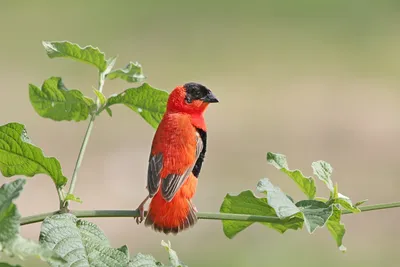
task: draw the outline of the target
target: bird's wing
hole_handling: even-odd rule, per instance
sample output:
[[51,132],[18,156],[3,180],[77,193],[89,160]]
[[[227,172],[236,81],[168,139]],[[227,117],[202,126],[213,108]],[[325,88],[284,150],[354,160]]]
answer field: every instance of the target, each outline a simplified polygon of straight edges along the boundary
[[160,184],[160,173],[163,166],[163,157],[161,153],[153,155],[151,155],[149,161],[148,170],[147,183],[147,187],[149,192],[149,196],[152,197],[156,194],[159,188]]
[[169,174],[164,178],[162,180],[160,174],[163,168],[163,161],[164,161],[162,153],[158,153],[150,156],[149,162],[148,171],[147,185],[150,197],[152,197],[158,192],[161,182],[161,192],[164,199],[168,201],[172,200],[176,193],[190,175],[199,156],[203,148],[203,142],[200,136],[196,133],[196,142],[195,159],[192,164],[187,167],[183,173],[179,174]]
[[199,135],[196,134],[196,149],[195,153],[196,153],[194,162],[186,169],[184,173],[180,174],[170,174],[162,180],[161,192],[164,199],[168,201],[171,201],[174,196],[179,189],[184,183],[191,173],[198,158],[203,148],[203,144],[202,140]]

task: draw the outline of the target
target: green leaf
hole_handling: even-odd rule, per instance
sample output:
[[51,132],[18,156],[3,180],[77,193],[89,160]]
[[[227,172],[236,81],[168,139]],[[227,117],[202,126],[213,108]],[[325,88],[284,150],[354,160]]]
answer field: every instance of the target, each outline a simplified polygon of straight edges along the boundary
[[[266,198],[258,198],[254,195],[252,191],[248,190],[243,192],[236,196],[226,195],[220,209],[220,212],[225,213],[243,214],[267,216],[273,216],[277,217],[275,210],[270,206],[269,206]],[[281,220],[281,223],[267,223],[263,222],[262,224],[267,226],[278,231],[278,232],[283,233],[288,229],[296,230],[302,227],[303,223],[303,219],[296,216],[292,217]],[[254,222],[241,221],[223,220],[223,229],[225,234],[228,238],[232,238],[238,233],[242,231],[254,223]]]
[[103,73],[104,76],[102,77],[104,81],[105,79],[106,75],[110,73],[112,70],[116,62],[117,56],[116,56],[109,58],[107,61],[107,65],[106,69]]
[[124,68],[115,70],[109,73],[106,77],[107,78],[111,80],[118,78],[119,78],[126,81],[131,83],[144,81],[145,77],[142,72],[142,66],[137,62],[131,62]]
[[336,198],[330,201],[331,203],[335,203],[338,204],[345,209],[354,213],[357,213],[362,211],[357,207],[358,206],[353,205],[351,200],[347,196],[341,195],[343,194],[338,193],[338,198]]
[[3,185],[0,189],[0,251],[1,251],[10,256],[16,256],[22,258],[29,256],[38,256],[42,259],[60,263],[61,259],[54,253],[42,247],[37,243],[33,241],[25,239],[19,235],[20,219],[21,217],[16,206],[13,202],[20,194],[26,182],[26,179],[18,179]]
[[19,232],[19,221],[21,217],[13,201],[18,197],[24,186],[27,180],[23,179],[18,179],[16,180],[2,185],[0,189],[0,246],[14,238]]
[[338,198],[339,193],[338,190],[338,184],[336,183],[333,189],[333,191],[330,197],[331,199],[334,198]]
[[10,256],[16,256],[23,259],[29,256],[37,256],[43,260],[58,266],[66,262],[54,252],[50,250],[31,240],[26,239],[19,235],[17,236],[5,244],[3,250],[4,253]]
[[105,108],[105,109],[109,116],[112,117],[112,110],[108,107]]
[[275,210],[277,216],[282,219],[292,216],[295,214],[300,212],[299,208],[288,198],[286,194],[282,192],[280,188],[275,186],[266,178],[259,180],[257,187],[257,191],[263,193],[267,194],[267,201],[269,205]]
[[47,174],[52,178],[57,187],[60,187],[66,184],[67,178],[63,176],[60,164],[57,159],[45,157],[41,149],[31,144],[26,132],[24,125],[17,123],[10,123],[0,127],[0,169],[2,174],[6,177],[10,177],[16,175],[24,175],[28,177],[31,177],[37,174]]
[[367,199],[359,201],[354,204],[354,207],[357,207],[363,204],[369,200]]
[[341,211],[334,204],[333,208],[333,212],[332,215],[327,222],[327,227],[329,231],[335,240],[339,249],[340,250],[344,252],[346,251],[346,247],[342,243],[345,232],[346,232],[344,224],[340,221],[341,219]]
[[309,233],[313,233],[318,227],[323,227],[332,214],[332,206],[329,206],[325,203],[320,201],[312,200],[303,200],[296,203],[296,205],[300,210],[303,215],[305,224],[307,229]]
[[352,202],[349,197],[346,196],[338,192],[338,186],[336,183],[334,187],[333,186],[333,191],[330,198],[326,203],[327,205],[338,204],[345,209],[354,213],[357,213],[361,211],[357,206],[352,204]]
[[54,251],[68,262],[68,266],[76,265],[83,266],[128,266],[131,262],[129,258],[124,251],[110,247],[109,243],[103,232],[94,224],[83,220],[77,219],[73,214],[58,214],[47,218],[43,222],[40,235],[40,242],[50,249]]
[[321,201],[325,203],[329,201],[330,200],[324,197],[315,197],[314,200]]
[[129,250],[127,246],[125,245],[124,245],[119,248],[117,249],[122,252],[129,258],[130,257],[129,254]]
[[107,63],[104,53],[97,48],[90,46],[81,47],[77,44],[66,41],[59,41],[61,42],[55,41],[52,42],[48,41],[43,41],[42,43],[46,51],[47,55],[51,58],[68,58],[83,62],[88,63],[97,67],[101,72],[105,71],[107,67]]
[[0,262],[0,267],[23,267],[20,265],[11,265],[7,263]]
[[286,158],[284,155],[270,152],[268,152],[267,155],[267,161],[272,165],[278,169],[279,169],[287,175],[299,186],[302,191],[309,199],[313,199],[315,197],[316,193],[316,187],[314,181],[312,177],[306,177],[298,170],[289,170]]
[[90,113],[92,105],[94,105],[94,101],[91,99],[86,97],[78,90],[68,90],[64,85],[60,77],[51,77],[44,82],[41,89],[32,84],[29,85],[29,94],[32,105],[37,113],[44,118],[49,118],[56,121],[69,121],[73,120],[78,122],[87,119]]
[[145,83],[137,88],[131,88],[126,90],[118,95],[109,97],[106,107],[116,104],[123,104],[130,108],[136,112],[144,118],[152,127],[156,128],[161,120],[165,111],[168,98],[168,94],[167,92],[151,87],[149,84]]
[[132,259],[132,260],[130,264],[129,263],[129,267],[153,267],[164,266],[163,264],[157,261],[154,257],[150,255],[146,255],[139,253]]
[[100,103],[100,106],[104,106],[105,105],[107,100],[103,93],[99,91],[96,89],[94,89],[94,92],[98,98]]
[[334,188],[333,183],[331,179],[331,175],[333,170],[330,164],[324,161],[316,161],[318,162],[313,162],[312,165],[313,172],[319,179],[325,183],[330,191],[333,192]]
[[75,221],[76,226],[79,230],[82,237],[82,238],[89,239],[93,242],[95,242],[105,246],[109,246],[109,242],[107,238],[102,231],[98,226],[91,222],[79,219],[78,219],[74,216],[72,217],[67,217],[67,219]]
[[72,194],[70,194],[68,193],[65,198],[64,200],[67,201],[72,201],[80,203],[84,202],[80,199],[80,198]]
[[171,264],[172,267],[188,267],[184,263],[180,261],[178,257],[176,252],[173,250],[172,250],[170,241],[168,241],[168,243],[163,240],[162,239],[161,244],[165,249],[166,249],[169,254],[169,260]]
[[338,192],[338,187],[337,183],[334,187],[331,177],[333,170],[330,164],[324,161],[318,161],[312,163],[312,167],[315,175],[326,184],[331,193],[331,199],[326,203],[329,205],[333,204],[331,203],[339,204],[345,209],[350,211],[354,213],[360,212],[360,211],[356,206],[352,204],[351,199],[346,196],[343,195]]

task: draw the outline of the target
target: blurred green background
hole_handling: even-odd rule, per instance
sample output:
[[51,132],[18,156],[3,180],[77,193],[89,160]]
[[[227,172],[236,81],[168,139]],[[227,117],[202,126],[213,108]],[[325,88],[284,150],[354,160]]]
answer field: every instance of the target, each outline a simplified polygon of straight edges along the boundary
[[[87,123],[57,122],[40,118],[29,104],[28,83],[39,85],[49,76],[62,76],[67,87],[80,89],[90,96],[98,78],[94,67],[67,60],[49,60],[41,45],[41,40],[67,40],[84,45],[91,44],[99,47],[108,57],[119,54],[117,67],[122,67],[131,60],[140,61],[151,85],[170,91],[177,85],[190,81],[200,82],[211,88],[220,100],[220,104],[210,106],[206,114],[209,134],[209,149],[194,202],[200,211],[218,211],[225,194],[254,188],[260,178],[267,177],[296,199],[304,197],[294,184],[265,161],[266,151],[273,151],[287,155],[290,167],[302,169],[307,174],[311,174],[311,162],[322,158],[334,166],[333,180],[338,183],[341,192],[356,201],[368,198],[370,204],[399,200],[400,101],[400,2],[393,0],[375,0],[174,1],[2,1],[0,11],[0,87],[0,124],[15,121],[24,123],[33,142],[44,150],[47,155],[59,158],[66,176],[71,175]],[[103,229],[115,247],[127,244],[131,253],[151,253],[159,260],[167,262],[167,256],[160,244],[162,239],[170,241],[182,260],[191,266],[333,266],[352,267],[399,266],[400,211],[394,209],[344,216],[343,220],[347,228],[344,243],[348,250],[346,254],[341,253],[325,228],[310,236],[306,231],[290,231],[283,235],[260,225],[254,225],[231,240],[225,238],[220,221],[200,221],[196,227],[177,236],[166,236],[154,232],[128,218],[104,219],[91,219]],[[73,209],[135,209],[146,193],[145,186],[148,155],[154,130],[136,114],[123,106],[113,108],[114,118],[103,115],[96,120],[94,131],[79,176],[76,192],[83,200],[83,204],[72,203]],[[23,216],[57,209],[57,195],[49,178],[40,175],[29,181],[17,204]],[[109,95],[133,86],[122,81],[107,81],[104,94]],[[22,227],[23,236],[38,239],[40,223]],[[44,266],[38,259],[22,262],[23,266]],[[327,195],[324,185],[318,183],[320,196]],[[1,184],[7,180],[1,176]]]

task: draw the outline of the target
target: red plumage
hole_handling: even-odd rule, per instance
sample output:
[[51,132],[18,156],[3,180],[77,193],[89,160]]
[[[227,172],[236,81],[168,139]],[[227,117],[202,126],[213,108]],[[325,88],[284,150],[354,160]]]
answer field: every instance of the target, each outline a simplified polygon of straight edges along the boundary
[[[149,161],[147,187],[151,201],[145,224],[147,226],[151,226],[154,230],[175,234],[195,224],[197,220],[196,215],[196,210],[191,201],[195,193],[199,174],[206,151],[206,126],[203,115],[209,103],[219,102],[208,88],[196,83],[189,83],[182,86],[176,87],[171,93],[168,100],[166,112],[158,127],[153,140]],[[143,210],[142,203],[139,207]]]

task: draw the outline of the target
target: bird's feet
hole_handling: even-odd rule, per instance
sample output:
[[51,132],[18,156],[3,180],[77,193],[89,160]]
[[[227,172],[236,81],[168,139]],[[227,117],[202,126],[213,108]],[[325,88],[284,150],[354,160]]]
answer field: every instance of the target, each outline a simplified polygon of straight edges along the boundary
[[140,216],[136,217],[136,223],[139,224],[143,222],[144,218],[144,205],[141,205],[136,209],[139,210],[139,215]]
[[137,219],[136,220],[137,224],[140,224],[144,219],[144,206],[147,201],[150,197],[148,195],[140,204],[138,208],[136,209],[139,210],[139,216],[135,218]]

